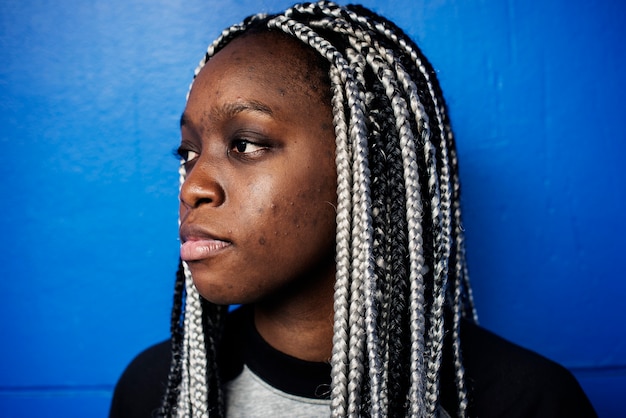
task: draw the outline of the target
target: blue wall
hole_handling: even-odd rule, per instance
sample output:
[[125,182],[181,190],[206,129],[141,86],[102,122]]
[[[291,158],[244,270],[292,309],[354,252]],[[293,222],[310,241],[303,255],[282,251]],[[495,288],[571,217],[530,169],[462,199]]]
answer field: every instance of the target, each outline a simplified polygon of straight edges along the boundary
[[[105,416],[114,382],[130,359],[143,347],[167,337],[173,278],[177,260],[177,164],[170,151],[178,144],[177,124],[192,73],[208,42],[224,27],[255,11],[282,9],[292,1],[130,0],[86,1],[5,0],[0,3],[0,191],[3,204],[0,219],[0,325],[0,415],[14,417]],[[497,1],[426,0],[368,1],[364,3],[394,20],[417,40],[439,73],[457,136],[461,164],[470,265],[481,322],[509,339],[563,363],[575,372],[602,416],[625,416],[626,408],[618,395],[626,393],[626,282],[623,278],[626,195],[624,100],[626,90],[625,8],[621,1],[546,0],[534,6],[524,0]]]

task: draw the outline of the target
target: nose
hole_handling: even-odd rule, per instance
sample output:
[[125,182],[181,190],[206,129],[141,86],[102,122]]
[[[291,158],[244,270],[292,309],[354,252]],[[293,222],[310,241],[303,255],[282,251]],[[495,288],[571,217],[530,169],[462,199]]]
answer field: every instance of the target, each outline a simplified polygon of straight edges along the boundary
[[196,208],[203,205],[220,206],[224,201],[225,193],[217,175],[218,168],[207,163],[201,164],[199,161],[193,168],[186,173],[185,178],[180,190],[180,194],[179,198],[182,204],[188,208]]

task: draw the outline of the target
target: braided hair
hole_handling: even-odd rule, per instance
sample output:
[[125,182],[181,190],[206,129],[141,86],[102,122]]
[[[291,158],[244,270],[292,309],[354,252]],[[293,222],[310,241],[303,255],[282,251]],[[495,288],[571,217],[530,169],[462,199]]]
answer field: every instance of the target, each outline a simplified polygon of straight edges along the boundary
[[[439,385],[445,334],[450,334],[456,388],[457,416],[467,415],[468,399],[460,342],[460,318],[477,321],[466,266],[460,203],[460,191],[456,150],[441,91],[431,65],[410,38],[393,23],[363,7],[352,5],[344,7],[328,2],[298,4],[278,15],[257,14],[223,31],[210,46],[195,72],[196,76],[211,57],[238,36],[256,31],[273,31],[295,39],[318,54],[328,75],[336,143],[337,187],[336,248],[336,278],[334,298],[334,331],[331,364],[331,413],[333,417],[354,416],[436,416],[439,403]],[[202,417],[225,416],[224,398],[216,357],[227,308],[205,301],[195,288],[187,264],[181,263],[177,276],[171,322],[172,360],[166,392],[160,411],[161,416]],[[183,183],[186,171],[181,165],[180,178]]]

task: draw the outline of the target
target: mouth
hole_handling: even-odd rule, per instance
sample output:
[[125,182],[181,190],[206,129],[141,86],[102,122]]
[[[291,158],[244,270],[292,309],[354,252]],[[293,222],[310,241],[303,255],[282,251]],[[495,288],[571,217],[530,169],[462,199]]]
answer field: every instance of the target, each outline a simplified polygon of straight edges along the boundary
[[180,230],[181,243],[180,253],[181,259],[186,262],[203,260],[213,256],[226,248],[230,247],[232,243],[224,239],[216,237],[209,232],[190,226],[182,226]]

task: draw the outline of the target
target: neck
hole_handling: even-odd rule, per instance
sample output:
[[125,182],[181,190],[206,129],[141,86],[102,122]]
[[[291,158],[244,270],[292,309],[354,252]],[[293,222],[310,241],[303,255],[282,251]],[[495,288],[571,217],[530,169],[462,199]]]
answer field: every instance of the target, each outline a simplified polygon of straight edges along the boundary
[[268,300],[264,302],[257,303],[254,308],[254,319],[257,330],[266,342],[274,348],[284,353],[302,360],[322,362],[329,362],[332,352],[333,324],[333,302],[334,273],[316,283],[314,292],[299,292],[297,296]]

